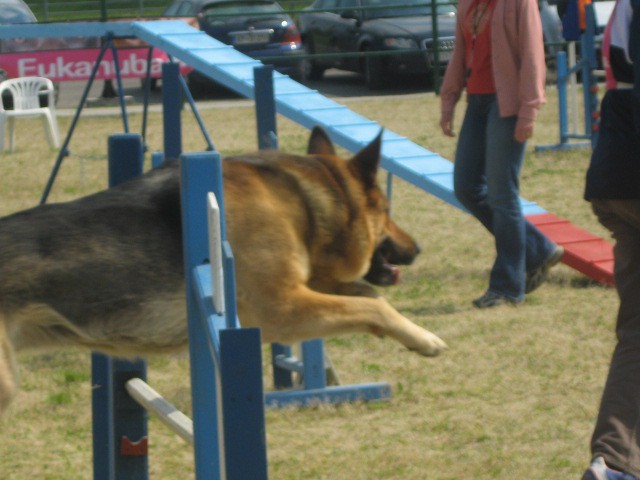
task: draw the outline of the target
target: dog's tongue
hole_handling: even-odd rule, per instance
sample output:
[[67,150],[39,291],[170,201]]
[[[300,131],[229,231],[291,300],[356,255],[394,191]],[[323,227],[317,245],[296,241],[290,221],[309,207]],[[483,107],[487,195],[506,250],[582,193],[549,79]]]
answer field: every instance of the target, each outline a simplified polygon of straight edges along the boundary
[[387,266],[391,272],[393,280],[392,281],[392,285],[396,285],[400,282],[401,272],[398,266],[390,264],[387,264]]

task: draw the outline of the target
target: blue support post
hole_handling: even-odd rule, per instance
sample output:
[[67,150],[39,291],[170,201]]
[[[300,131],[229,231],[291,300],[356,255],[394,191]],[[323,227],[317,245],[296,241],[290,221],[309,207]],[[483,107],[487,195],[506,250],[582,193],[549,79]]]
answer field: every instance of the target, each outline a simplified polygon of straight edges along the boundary
[[[146,379],[146,366],[143,360],[130,361],[116,360],[96,352],[92,356],[92,384],[93,430],[94,480],[148,480],[147,433],[147,412],[131,399],[125,389],[126,381],[134,377]],[[111,135],[108,140],[109,174],[109,186],[113,187],[142,173],[143,155],[143,145],[141,135],[133,134]]]
[[286,366],[278,364],[280,359],[284,360],[292,357],[292,351],[290,346],[273,343],[271,346],[271,356],[273,372],[273,379],[274,387],[278,389],[288,388],[292,388],[294,384],[293,381],[293,377],[292,368],[286,368]]
[[258,139],[258,149],[278,149],[276,117],[276,112],[273,81],[273,65],[264,65],[259,67],[254,68],[255,102]]
[[115,447],[113,423],[113,398],[112,375],[112,362],[109,356],[98,353],[92,353],[91,359],[92,379],[92,418],[93,440],[93,480],[115,480]]
[[[184,154],[181,159],[183,225],[185,252],[185,271],[194,273],[187,275],[187,303],[190,343],[194,430],[194,443],[197,479],[258,480],[267,478],[266,438],[264,412],[264,396],[262,380],[260,332],[256,329],[240,329],[236,318],[233,258],[225,237],[224,222],[220,221],[223,244],[226,319],[221,322],[220,315],[214,313],[210,293],[211,287],[210,270],[203,265],[209,256],[206,198],[209,191],[213,191],[223,212],[222,171],[220,155],[215,153]],[[212,328],[219,332],[219,340],[210,332]]]
[[303,371],[303,380],[305,389],[322,389],[327,386],[325,365],[324,358],[324,342],[320,339],[308,340],[302,343]]
[[184,258],[187,298],[187,309],[189,325],[191,380],[194,433],[194,453],[197,479],[220,479],[222,470],[221,451],[222,446],[218,437],[218,413],[216,409],[218,398],[215,363],[210,352],[208,339],[202,332],[198,315],[197,301],[192,276],[188,273],[198,266],[206,262],[209,256],[207,221],[206,196],[215,183],[216,162],[220,162],[219,153],[187,154],[181,158],[182,189],[182,203]]
[[126,382],[133,378],[139,378],[146,381],[146,362],[141,359],[130,361],[118,359],[111,359],[112,365],[114,421],[115,461],[116,480],[145,480],[149,479],[148,470],[148,415],[145,409],[130,397],[126,389]]
[[264,405],[264,397],[262,376],[261,339],[259,329],[229,329],[220,331],[220,373],[222,388],[223,425],[224,433],[226,474],[227,480],[267,479],[268,475]]
[[152,168],[156,168],[160,166],[164,161],[164,156],[163,152],[160,152],[156,151],[151,153],[151,164]]
[[182,90],[180,82],[180,77],[179,64],[175,63],[166,63],[162,64],[163,80],[162,88],[163,108],[164,149],[166,159],[178,159],[182,151],[182,138],[180,117],[182,108]]
[[565,144],[568,140],[568,130],[567,95],[567,80],[569,76],[566,52],[561,51],[556,54],[557,59],[556,63],[557,67],[557,88],[558,92],[559,114],[560,144]]
[[[359,400],[378,400],[390,397],[390,387],[387,383],[327,388],[327,381],[324,352],[324,341],[320,338],[301,343],[301,361],[293,356],[290,347],[277,344],[271,345],[274,386],[279,389],[287,389],[293,387],[293,372],[302,376],[302,389],[268,392],[265,399],[267,406],[282,406],[294,404],[308,405],[320,402],[338,403]],[[277,138],[276,114],[272,66],[262,66],[254,68],[254,87],[259,149],[278,149]],[[389,180],[388,189],[392,188]]]
[[[278,149],[275,100],[273,84],[273,66],[269,65],[254,68],[255,102],[258,136],[258,143],[259,149]],[[324,345],[321,339],[308,342],[303,342],[302,347],[303,354],[302,367],[302,372],[305,388],[321,388],[326,386],[326,374],[324,368]],[[276,388],[286,388],[293,386],[291,369],[295,362],[288,361],[291,357],[291,348],[280,345],[271,345],[274,376],[274,383]]]
[[[255,101],[258,143],[258,149],[278,149],[277,125],[273,81],[273,66],[269,65],[254,67]],[[272,344],[271,349],[274,387],[280,389],[293,387],[293,379],[292,370],[285,365],[286,359],[292,357],[292,352],[289,346],[277,344]]]

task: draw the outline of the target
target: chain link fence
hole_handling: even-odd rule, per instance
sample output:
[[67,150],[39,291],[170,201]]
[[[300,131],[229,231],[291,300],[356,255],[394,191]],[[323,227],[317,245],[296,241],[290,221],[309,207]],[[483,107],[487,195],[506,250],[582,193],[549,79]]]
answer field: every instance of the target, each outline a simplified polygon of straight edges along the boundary
[[171,1],[165,0],[77,0],[73,1],[67,0],[27,0],[26,2],[40,22],[81,21],[103,21],[127,18],[136,18],[159,17]]

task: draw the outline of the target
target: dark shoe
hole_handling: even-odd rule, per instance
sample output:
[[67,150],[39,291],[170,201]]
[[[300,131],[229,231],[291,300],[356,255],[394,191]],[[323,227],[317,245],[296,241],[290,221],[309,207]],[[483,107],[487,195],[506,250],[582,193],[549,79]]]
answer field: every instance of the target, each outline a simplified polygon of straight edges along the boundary
[[480,297],[476,299],[472,302],[475,307],[480,309],[489,308],[495,307],[507,304],[508,305],[515,305],[521,302],[505,296],[488,290]]
[[603,458],[601,457],[597,457],[593,461],[588,469],[584,473],[581,480],[639,480],[637,477],[613,470],[607,467]]
[[564,253],[564,249],[561,245],[556,245],[550,256],[545,260],[541,266],[526,274],[525,287],[525,293],[531,293],[546,281],[551,268],[559,263]]

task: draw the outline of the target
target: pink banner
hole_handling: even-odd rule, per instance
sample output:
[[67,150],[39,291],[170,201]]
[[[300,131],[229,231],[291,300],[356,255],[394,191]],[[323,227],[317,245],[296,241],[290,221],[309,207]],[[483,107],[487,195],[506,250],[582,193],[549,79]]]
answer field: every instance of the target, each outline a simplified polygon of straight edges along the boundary
[[[37,76],[46,77],[56,82],[65,81],[84,81],[88,80],[101,49],[61,50],[7,53],[0,55],[0,68],[5,70],[10,78],[30,76]],[[144,48],[117,49],[118,61],[122,78],[146,78],[148,49]],[[95,79],[116,79],[116,69],[111,50],[107,50],[101,62]],[[169,61],[167,54],[154,48],[151,63],[151,74],[153,78],[161,77],[161,64]],[[185,74],[192,70],[187,66],[181,63],[181,72]]]

